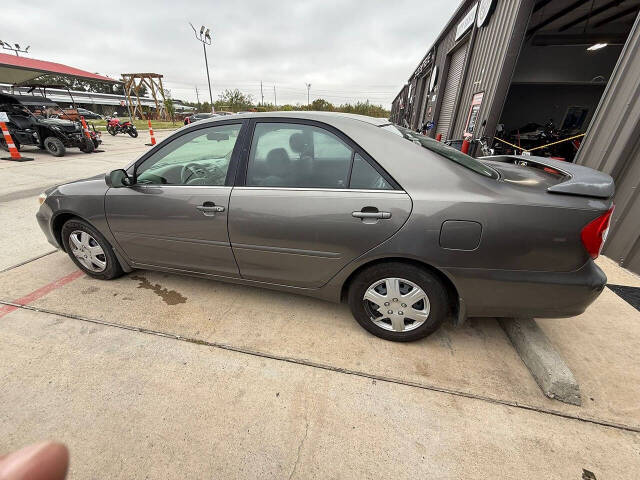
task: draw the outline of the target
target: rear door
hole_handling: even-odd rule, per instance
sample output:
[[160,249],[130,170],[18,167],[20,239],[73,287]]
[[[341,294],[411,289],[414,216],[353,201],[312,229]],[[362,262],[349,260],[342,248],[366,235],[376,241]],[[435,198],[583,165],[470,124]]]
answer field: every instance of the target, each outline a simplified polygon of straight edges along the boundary
[[137,183],[130,187],[108,189],[105,199],[105,210],[110,228],[119,245],[136,264],[235,277],[239,275],[228,238],[227,219],[232,181],[239,152],[237,147],[242,125],[237,121],[190,130],[163,145],[137,166]]
[[233,251],[243,278],[280,284],[311,288],[320,287],[349,262],[386,240],[402,226],[410,214],[412,203],[408,195],[356,145],[338,131],[326,125],[309,121],[279,119],[274,121],[260,120],[255,123],[249,152],[230,200],[229,233]]

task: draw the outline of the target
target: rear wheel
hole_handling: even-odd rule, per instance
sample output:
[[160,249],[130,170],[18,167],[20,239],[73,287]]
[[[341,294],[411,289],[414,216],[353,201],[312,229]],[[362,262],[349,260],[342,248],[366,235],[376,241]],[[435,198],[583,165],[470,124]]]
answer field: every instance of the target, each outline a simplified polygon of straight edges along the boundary
[[128,134],[133,138],[134,138],[138,137],[138,133],[136,129],[135,128],[131,128],[128,130]]
[[351,284],[348,294],[348,302],[353,315],[361,326],[378,337],[393,341],[413,341],[427,336],[437,330],[447,316],[449,309],[449,300],[445,288],[437,277],[424,269],[413,265],[393,262],[374,265],[360,272]]
[[47,151],[54,156],[61,157],[65,155],[66,150],[64,145],[61,140],[55,137],[47,137],[44,142],[44,146]]
[[72,219],[63,224],[61,235],[65,250],[74,263],[88,275],[98,279],[109,280],[122,275],[123,271],[108,241],[90,224],[80,219]]

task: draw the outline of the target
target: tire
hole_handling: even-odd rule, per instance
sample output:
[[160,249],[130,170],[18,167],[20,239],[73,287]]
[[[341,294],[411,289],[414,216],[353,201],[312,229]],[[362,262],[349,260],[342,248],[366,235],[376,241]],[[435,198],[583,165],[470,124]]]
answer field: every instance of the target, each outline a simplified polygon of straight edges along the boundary
[[[425,337],[437,330],[449,314],[449,299],[446,289],[437,277],[425,269],[409,264],[391,262],[374,265],[360,272],[351,282],[348,292],[348,302],[353,315],[360,325],[371,333],[386,340],[404,342],[417,340]],[[390,295],[388,285],[392,288],[395,280],[399,280],[397,284],[399,296]],[[365,293],[380,301],[380,305],[364,299]],[[406,299],[412,292],[419,301],[412,303]],[[371,294],[367,293],[373,285],[375,288]]]
[[86,137],[84,137],[79,148],[82,152],[87,153],[91,153],[96,149],[92,140]]
[[131,127],[128,131],[128,134],[133,138],[134,138],[138,137],[138,133],[136,129],[132,128]]
[[117,133],[114,127],[113,127],[109,125],[106,128],[107,132],[113,136],[115,136]]
[[55,137],[47,137],[44,141],[44,146],[48,153],[52,155],[57,157],[61,157],[65,155],[66,150],[64,145],[61,140]]
[[[108,280],[116,278],[122,275],[123,271],[115,255],[111,246],[101,233],[96,230],[93,226],[81,219],[75,218],[67,221],[63,226],[61,233],[63,246],[71,259],[80,269],[88,275],[94,278],[104,280]],[[81,242],[82,234],[87,235],[85,244],[80,243],[85,249],[78,248],[76,243],[71,240],[72,235]],[[100,247],[101,252],[92,257],[91,249],[95,248],[96,246]],[[85,254],[88,256],[81,260],[81,256]],[[76,256],[73,251],[77,251],[80,256]],[[90,269],[87,265],[91,265]]]

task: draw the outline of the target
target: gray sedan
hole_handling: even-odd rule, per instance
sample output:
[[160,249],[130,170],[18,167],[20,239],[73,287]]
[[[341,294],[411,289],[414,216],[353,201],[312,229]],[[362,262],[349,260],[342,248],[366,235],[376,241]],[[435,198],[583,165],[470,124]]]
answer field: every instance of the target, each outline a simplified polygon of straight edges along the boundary
[[578,315],[598,297],[607,279],[594,262],[606,237],[612,210],[613,181],[609,176],[580,166],[544,158],[507,156],[475,159],[442,144],[383,120],[353,115],[313,112],[278,112],[219,117],[182,128],[123,169],[49,189],[42,196],[37,219],[49,242],[66,252],[88,276],[108,280],[136,269],[153,269],[299,293],[334,301],[347,301],[357,321],[370,332],[388,340],[409,341],[431,334],[447,317],[460,324],[467,316],[522,316],[557,317]]

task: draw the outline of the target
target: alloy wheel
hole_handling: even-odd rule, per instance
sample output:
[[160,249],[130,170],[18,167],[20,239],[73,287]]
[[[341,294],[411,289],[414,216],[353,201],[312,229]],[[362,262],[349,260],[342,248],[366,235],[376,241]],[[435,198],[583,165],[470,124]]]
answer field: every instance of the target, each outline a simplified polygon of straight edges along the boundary
[[74,230],[69,237],[69,245],[73,254],[83,267],[91,271],[97,273],[103,272],[107,266],[106,256],[100,244],[87,232],[80,230]]
[[428,296],[421,287],[410,281],[400,278],[385,278],[372,283],[364,293],[363,300],[365,310],[372,323],[385,330],[397,332],[405,332],[414,330],[422,325],[428,319],[430,311],[430,304]]

